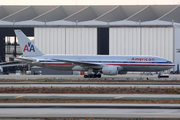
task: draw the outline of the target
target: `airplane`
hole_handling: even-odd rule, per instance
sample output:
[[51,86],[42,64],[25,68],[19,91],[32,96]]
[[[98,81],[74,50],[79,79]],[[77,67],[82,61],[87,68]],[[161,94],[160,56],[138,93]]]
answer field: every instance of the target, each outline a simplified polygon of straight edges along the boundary
[[25,63],[41,67],[46,68],[63,71],[87,71],[83,78],[94,78],[96,77],[100,78],[101,74],[108,75],[126,74],[128,71],[145,72],[154,72],[167,70],[173,68],[175,65],[170,61],[164,58],[153,56],[144,56],[140,55],[140,56],[125,55],[121,56],[99,55],[47,55],[42,53],[27,37],[21,30],[14,30],[22,51],[23,55],[22,57],[18,57],[15,59],[25,62]]

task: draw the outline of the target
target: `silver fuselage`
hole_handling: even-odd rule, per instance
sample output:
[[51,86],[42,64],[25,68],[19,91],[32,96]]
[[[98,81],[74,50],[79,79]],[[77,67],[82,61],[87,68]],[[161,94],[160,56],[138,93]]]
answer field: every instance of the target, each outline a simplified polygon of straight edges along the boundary
[[[101,55],[41,55],[43,56],[33,57],[28,57],[34,59],[35,59],[38,61],[32,65],[34,65],[46,68],[63,71],[71,71],[74,66],[77,66],[77,64],[70,63],[53,60],[54,59],[59,59],[75,61],[99,64],[101,67],[102,68],[103,66],[110,65],[120,66],[124,69],[121,71],[140,71],[147,72],[147,71],[151,72],[162,71],[170,69],[174,67],[174,64],[168,60],[160,57],[150,56],[119,56]],[[93,66],[88,66],[88,68],[93,68],[97,67],[95,66],[91,65]],[[83,66],[81,67],[85,67],[87,66]]]

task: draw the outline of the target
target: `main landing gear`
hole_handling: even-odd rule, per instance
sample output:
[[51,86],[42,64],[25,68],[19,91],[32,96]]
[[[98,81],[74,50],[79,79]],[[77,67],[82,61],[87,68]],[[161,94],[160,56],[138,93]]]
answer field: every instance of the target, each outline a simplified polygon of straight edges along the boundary
[[101,74],[88,74],[90,75],[85,74],[84,77],[85,78],[101,78]]

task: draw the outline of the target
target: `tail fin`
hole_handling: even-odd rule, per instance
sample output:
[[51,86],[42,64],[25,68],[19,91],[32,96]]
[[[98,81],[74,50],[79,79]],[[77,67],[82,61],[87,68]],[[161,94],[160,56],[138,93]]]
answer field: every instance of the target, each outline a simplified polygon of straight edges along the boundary
[[20,47],[24,57],[29,57],[40,56],[44,54],[33,44],[21,30],[14,30],[15,33],[17,38],[18,38],[18,41],[20,45]]

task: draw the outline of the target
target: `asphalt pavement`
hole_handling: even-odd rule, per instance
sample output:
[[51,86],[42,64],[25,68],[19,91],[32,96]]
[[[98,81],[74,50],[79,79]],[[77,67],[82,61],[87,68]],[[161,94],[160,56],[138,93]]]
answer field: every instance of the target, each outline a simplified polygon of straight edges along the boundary
[[67,80],[65,79],[72,80],[79,80],[84,79],[82,80],[86,79],[89,80],[93,79],[106,80],[147,80],[147,78],[151,79],[152,80],[180,80],[180,74],[171,74],[170,73],[169,78],[158,78],[158,75],[157,74],[149,75],[141,75],[137,73],[132,74],[118,75],[112,76],[106,75],[102,75],[102,77],[100,78],[84,78],[83,75],[18,75],[14,74],[4,75],[0,75],[0,79],[27,79],[25,80],[32,79],[47,79],[45,78],[52,79],[60,79]]
[[45,99],[130,99],[143,100],[150,100],[154,99],[159,100],[180,100],[180,95],[176,94],[0,94],[0,99],[4,98],[5,99],[9,98],[10,99],[30,99],[34,98]]
[[51,104],[45,103],[47,104],[35,103],[11,103],[1,103],[0,106],[0,117],[7,118],[18,118],[16,117],[32,118],[36,117],[40,118],[59,117],[59,118],[66,117],[66,118],[73,117],[78,117],[76,118],[85,117],[90,117],[109,118],[152,118],[159,118],[163,119],[168,118],[170,119],[175,118],[180,118],[180,105],[178,104],[68,104],[64,103],[58,104]]

